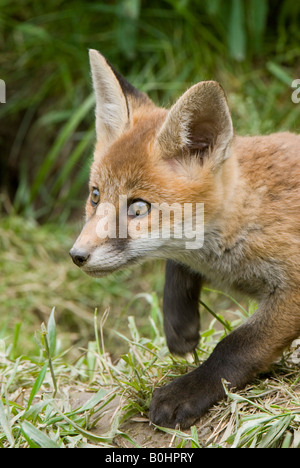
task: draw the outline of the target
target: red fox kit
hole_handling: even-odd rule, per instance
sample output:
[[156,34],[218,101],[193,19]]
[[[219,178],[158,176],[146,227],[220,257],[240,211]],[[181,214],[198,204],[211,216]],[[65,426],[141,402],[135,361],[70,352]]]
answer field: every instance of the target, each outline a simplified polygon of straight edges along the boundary
[[[155,391],[150,408],[150,419],[157,425],[188,427],[206,412],[208,408],[224,396],[223,378],[233,387],[241,388],[260,372],[265,370],[300,333],[300,136],[290,133],[283,133],[254,137],[239,137],[235,135],[226,99],[222,88],[214,81],[201,82],[193,86],[180,97],[170,110],[156,107],[150,99],[131,85],[95,50],[90,50],[90,59],[96,102],[96,130],[97,140],[90,176],[90,193],[86,205],[86,224],[70,252],[73,261],[88,275],[99,277],[147,258],[166,258],[166,276],[164,298],[164,326],[168,347],[172,353],[183,354],[195,350],[199,337],[198,304],[202,281],[211,281],[252,296],[260,303],[256,313],[219,343],[209,358],[198,368]],[[189,228],[181,235],[176,235],[178,213],[169,210],[169,235],[163,235],[165,208],[175,205],[183,209],[192,205]],[[203,230],[198,244],[188,246],[197,206],[204,206],[204,223],[201,215],[196,225]]]

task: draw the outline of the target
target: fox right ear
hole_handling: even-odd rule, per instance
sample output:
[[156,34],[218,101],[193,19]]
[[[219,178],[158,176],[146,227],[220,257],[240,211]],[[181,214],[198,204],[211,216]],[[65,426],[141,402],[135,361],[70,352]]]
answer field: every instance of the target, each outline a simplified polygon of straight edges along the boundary
[[183,155],[194,154],[199,155],[199,159],[209,157],[213,166],[217,167],[222,161],[228,157],[228,146],[233,137],[233,126],[225,95],[220,85],[214,81],[203,81],[193,86],[181,96],[169,111],[165,121],[162,126],[157,136],[157,141],[164,159],[179,158]]

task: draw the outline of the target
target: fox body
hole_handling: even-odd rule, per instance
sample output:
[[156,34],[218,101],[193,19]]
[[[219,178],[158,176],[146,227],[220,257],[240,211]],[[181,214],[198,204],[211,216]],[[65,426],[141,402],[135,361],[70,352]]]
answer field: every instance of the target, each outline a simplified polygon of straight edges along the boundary
[[[86,224],[70,252],[73,261],[89,275],[99,277],[145,259],[162,258],[167,260],[163,307],[165,332],[168,346],[172,353],[183,354],[194,350],[199,341],[199,324],[198,303],[202,282],[207,281],[250,295],[259,302],[258,310],[242,325],[219,343],[209,358],[198,368],[155,391],[150,407],[150,419],[158,425],[187,427],[204,414],[208,408],[225,395],[221,379],[226,379],[231,387],[241,388],[260,372],[265,371],[300,332],[300,136],[289,132],[255,137],[239,137],[234,134],[231,117],[223,90],[215,81],[200,82],[185,92],[169,110],[157,107],[145,94],[137,90],[115,71],[100,53],[91,49],[90,59],[96,102],[96,129],[97,139],[90,177],[90,193],[86,205]],[[175,215],[171,218],[170,237],[161,236],[162,220],[159,216],[151,223],[158,206],[170,206],[175,203],[182,207],[190,203],[193,208],[200,202],[204,207],[203,241],[199,248],[187,248],[186,236],[174,236]],[[115,236],[108,236],[109,214],[100,210],[106,203],[117,208]],[[131,235],[121,236],[119,232],[134,221],[136,233],[155,232],[153,236]]]

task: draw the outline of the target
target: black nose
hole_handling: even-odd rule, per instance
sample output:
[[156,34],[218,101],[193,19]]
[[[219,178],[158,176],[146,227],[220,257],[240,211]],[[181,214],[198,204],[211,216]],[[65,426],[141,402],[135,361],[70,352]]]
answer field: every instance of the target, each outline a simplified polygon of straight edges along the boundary
[[89,253],[85,251],[72,248],[69,253],[73,261],[78,267],[82,267],[88,260],[90,256],[90,254]]

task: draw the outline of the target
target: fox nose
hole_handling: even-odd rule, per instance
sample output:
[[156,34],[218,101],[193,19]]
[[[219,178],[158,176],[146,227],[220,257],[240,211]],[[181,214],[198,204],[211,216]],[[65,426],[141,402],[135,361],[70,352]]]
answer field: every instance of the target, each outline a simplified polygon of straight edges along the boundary
[[83,267],[90,257],[90,254],[87,252],[86,251],[73,248],[72,248],[69,253],[74,263],[79,267]]

